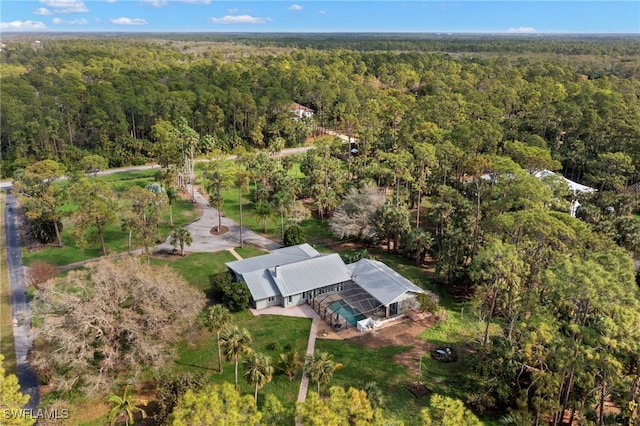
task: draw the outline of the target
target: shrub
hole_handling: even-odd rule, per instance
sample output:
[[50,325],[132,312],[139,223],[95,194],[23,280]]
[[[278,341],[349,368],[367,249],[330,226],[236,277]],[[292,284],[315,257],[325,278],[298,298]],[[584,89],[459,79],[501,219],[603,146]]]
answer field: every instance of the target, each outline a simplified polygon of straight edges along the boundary
[[[55,231],[54,222],[50,220],[46,220],[41,218],[33,218],[29,220],[29,235],[36,241],[42,244],[49,244],[55,242],[57,238]],[[58,226],[60,233],[62,233],[63,227],[62,222],[58,221]]]
[[29,267],[28,280],[28,284],[33,286],[40,290],[40,284],[41,284],[55,277],[58,272],[56,266],[46,262],[42,261],[36,261]]
[[229,273],[222,273],[213,276],[211,280],[212,286],[212,297],[228,308],[232,312],[238,312],[246,308],[249,302],[250,296],[250,292],[247,286],[244,282],[235,282]]
[[200,373],[186,372],[175,375],[171,375],[167,373],[161,373],[157,379],[157,390],[156,395],[158,402],[158,410],[154,418],[156,424],[167,424],[167,419],[177,404],[179,399],[189,390],[197,392],[203,387],[206,382],[204,374]]
[[425,312],[426,311],[432,313],[436,313],[439,309],[438,303],[435,301],[433,299],[430,295],[425,293],[417,294],[417,299],[420,305],[420,312]]
[[295,224],[287,227],[284,233],[283,240],[283,244],[286,246],[292,246],[305,243],[306,238],[302,229],[299,225]]

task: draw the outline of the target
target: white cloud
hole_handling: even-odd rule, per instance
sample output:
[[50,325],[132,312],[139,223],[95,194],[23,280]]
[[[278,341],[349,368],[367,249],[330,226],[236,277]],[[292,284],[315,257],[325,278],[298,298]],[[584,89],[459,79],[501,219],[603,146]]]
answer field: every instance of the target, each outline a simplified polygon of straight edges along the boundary
[[133,18],[122,17],[115,19],[110,19],[111,23],[119,25],[146,25],[147,21],[145,19],[137,18]]
[[167,5],[168,4],[168,0],[141,0],[142,5],[143,4],[146,4],[152,6],[152,7],[161,8]]
[[303,7],[297,4],[293,4],[286,9],[294,11],[299,11],[303,10]]
[[327,12],[323,10],[320,10],[318,13],[321,15],[326,15]]
[[211,0],[179,0],[180,2],[190,4],[200,4],[207,5],[211,3]]
[[13,31],[32,31],[45,30],[47,27],[43,22],[39,21],[34,21],[29,20],[25,21],[20,21],[4,22],[0,23],[0,30]]
[[59,18],[55,18],[52,20],[53,24],[60,25],[60,24],[73,25],[84,25],[88,24],[88,20],[81,18],[83,19],[67,20],[69,21],[65,20]]
[[45,8],[39,8],[32,12],[36,15],[47,16],[52,14],[53,13],[49,10]]
[[210,18],[209,21],[214,24],[263,24],[272,20],[270,18],[266,18],[254,17],[250,15],[228,15],[221,18]]
[[526,34],[535,33],[537,32],[534,28],[530,27],[520,27],[516,28],[511,28],[506,32],[511,33],[517,33]]
[[227,12],[228,14],[233,15],[237,14],[239,11],[239,9],[228,9]]
[[87,13],[89,10],[85,5],[83,1],[77,0],[40,0],[40,3],[45,5],[54,10],[55,13],[64,14]]

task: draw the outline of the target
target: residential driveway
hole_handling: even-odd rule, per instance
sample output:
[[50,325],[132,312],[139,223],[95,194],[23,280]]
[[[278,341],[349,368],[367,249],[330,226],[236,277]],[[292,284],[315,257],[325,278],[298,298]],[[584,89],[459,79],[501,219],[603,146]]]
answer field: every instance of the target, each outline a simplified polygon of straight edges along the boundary
[[[192,252],[215,252],[237,247],[240,245],[240,228],[239,224],[229,218],[223,216],[221,219],[222,226],[228,228],[228,232],[221,235],[214,235],[210,233],[211,229],[218,226],[218,212],[216,208],[211,207],[203,195],[195,190],[195,199],[203,211],[200,218],[185,227],[191,233],[193,241],[191,245],[185,248],[185,251]],[[244,242],[261,248],[267,250],[273,250],[281,247],[281,245],[243,226],[242,230]],[[158,246],[158,250],[172,250],[170,235],[166,241]]]
[[31,316],[29,308],[21,252],[20,238],[17,214],[17,200],[14,195],[8,194],[5,211],[5,226],[7,249],[7,259],[11,292],[11,303],[13,323],[13,329],[16,357],[17,375],[21,391],[26,394],[30,395],[30,399],[25,408],[36,410],[40,400],[39,394],[38,381],[35,371],[27,360],[28,354],[34,344],[31,332]]

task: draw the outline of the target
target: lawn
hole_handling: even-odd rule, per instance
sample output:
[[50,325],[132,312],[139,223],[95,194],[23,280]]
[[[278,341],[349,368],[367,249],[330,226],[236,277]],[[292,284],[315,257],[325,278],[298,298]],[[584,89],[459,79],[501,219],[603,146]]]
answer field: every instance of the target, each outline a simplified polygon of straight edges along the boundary
[[[249,190],[243,191],[242,197],[243,219],[243,225],[274,240],[281,241],[282,233],[282,225],[280,217],[276,212],[266,220],[266,230],[261,220],[255,215],[250,198],[250,189],[255,184],[251,181]],[[321,221],[315,218],[310,218],[303,221],[299,224],[303,230],[308,243],[321,248],[328,240],[333,238],[328,225],[328,221]],[[239,192],[236,187],[231,186],[223,189],[222,194],[224,201],[222,207],[222,211],[223,215],[232,219],[239,224],[240,220]],[[291,176],[300,179],[304,179],[304,175],[300,172],[300,163],[293,163],[292,168],[287,172]],[[230,171],[233,161],[223,161],[220,168],[224,171]],[[196,169],[201,177],[204,165],[197,164]],[[288,222],[285,216],[284,221],[284,226],[286,230]],[[198,185],[198,190],[203,191],[202,185]],[[203,181],[200,176],[198,181]],[[308,205],[311,210],[313,206]],[[202,194],[206,197],[206,193]]]
[[[275,363],[279,354],[286,351],[290,348],[299,352],[303,357],[306,349],[311,323],[311,319],[269,315],[253,317],[249,312],[245,311],[234,315],[234,324],[249,331],[253,339],[251,346],[253,350],[269,355]],[[223,362],[223,374],[217,373],[218,362],[215,335],[205,330],[197,333],[181,342],[177,349],[179,354],[175,369],[177,371],[203,371],[207,373],[211,382],[221,383],[225,382],[234,383],[234,364],[229,362]],[[292,382],[285,376],[276,372],[272,381],[259,391],[259,406],[263,403],[265,394],[275,394],[282,403],[292,408],[296,401],[300,383],[299,374]],[[239,364],[239,383],[242,394],[252,394],[254,389],[245,382],[242,376],[243,368]]]
[[[59,248],[54,245],[49,245],[37,251],[29,251],[23,247],[23,259],[26,266],[37,260],[43,261],[54,265],[59,266],[99,257],[102,255],[98,244],[94,243],[87,247],[80,246],[73,232],[75,228],[69,218],[65,218],[62,236],[64,247]],[[103,176],[96,178],[110,182],[116,194],[121,194],[129,188],[136,185],[143,187],[152,182],[156,171],[147,171],[129,172]],[[107,249],[110,253],[119,253],[128,251],[128,233],[122,230],[119,219],[106,228],[105,237]],[[189,200],[178,198],[172,207],[174,226],[179,226],[189,223],[197,218],[197,214]],[[160,227],[159,234],[162,238],[166,238],[171,231],[169,224],[169,213],[168,208],[162,215],[163,222]],[[65,206],[65,211],[70,213],[76,208],[72,202]]]
[[155,264],[167,264],[174,269],[190,284],[206,293],[211,288],[210,278],[214,275],[223,272],[227,270],[225,263],[237,260],[229,251],[222,251],[217,253],[191,253],[184,257],[178,256],[172,256],[168,258],[151,258],[151,262]]
[[[409,347],[395,346],[389,346],[376,349],[368,349],[348,341],[328,340],[316,340],[316,350],[324,351],[332,354],[335,361],[341,363],[345,366],[334,373],[334,377],[330,385],[361,388],[368,382],[376,382],[385,395],[385,413],[388,417],[402,420],[405,425],[417,424],[416,419],[418,412],[428,403],[428,398],[416,399],[405,387],[405,383],[413,380],[406,367],[396,363],[393,359],[394,355],[409,349]],[[321,393],[326,393],[327,389],[321,387]]]
[[262,255],[267,254],[268,254],[268,252],[262,249],[255,247],[251,245],[246,245],[242,248],[235,248],[236,253],[238,253],[243,259]]
[[[442,363],[434,360],[429,356],[425,356],[422,361],[422,366],[424,381],[429,383],[429,388],[434,392],[457,398],[464,399],[461,383],[464,378],[466,356],[469,343],[477,341],[483,335],[485,324],[479,320],[465,301],[459,300],[450,295],[442,285],[438,283],[432,272],[419,268],[410,260],[383,250],[373,249],[369,253],[399,273],[424,289],[432,291],[439,296],[442,315],[446,316],[446,320],[426,329],[419,337],[435,345],[449,345],[458,351],[459,361],[452,363]],[[490,333],[499,333],[500,329],[497,325],[490,328]]]
[[7,263],[7,250],[4,219],[5,217],[4,212],[6,200],[6,193],[0,190],[0,290],[0,354],[4,355],[4,360],[2,364],[8,374],[15,374],[16,362],[14,341],[13,334],[13,326],[11,313],[10,292],[10,284]]

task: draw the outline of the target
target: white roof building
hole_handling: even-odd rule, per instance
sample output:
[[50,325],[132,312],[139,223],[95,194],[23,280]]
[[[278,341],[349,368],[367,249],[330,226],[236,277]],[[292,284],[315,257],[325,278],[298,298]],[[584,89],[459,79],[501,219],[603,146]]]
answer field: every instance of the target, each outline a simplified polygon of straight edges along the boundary
[[[310,302],[320,295],[333,295],[346,300],[358,294],[362,295],[362,302],[355,301],[354,306],[358,306],[360,312],[380,308],[391,316],[403,313],[399,303],[407,300],[424,291],[383,263],[365,258],[346,266],[339,254],[321,254],[307,244],[275,250],[269,254],[227,263],[227,267],[235,274],[237,281],[244,281],[250,291],[253,308],[260,309],[272,306],[282,306],[287,307]],[[344,297],[337,296],[342,293]]]

